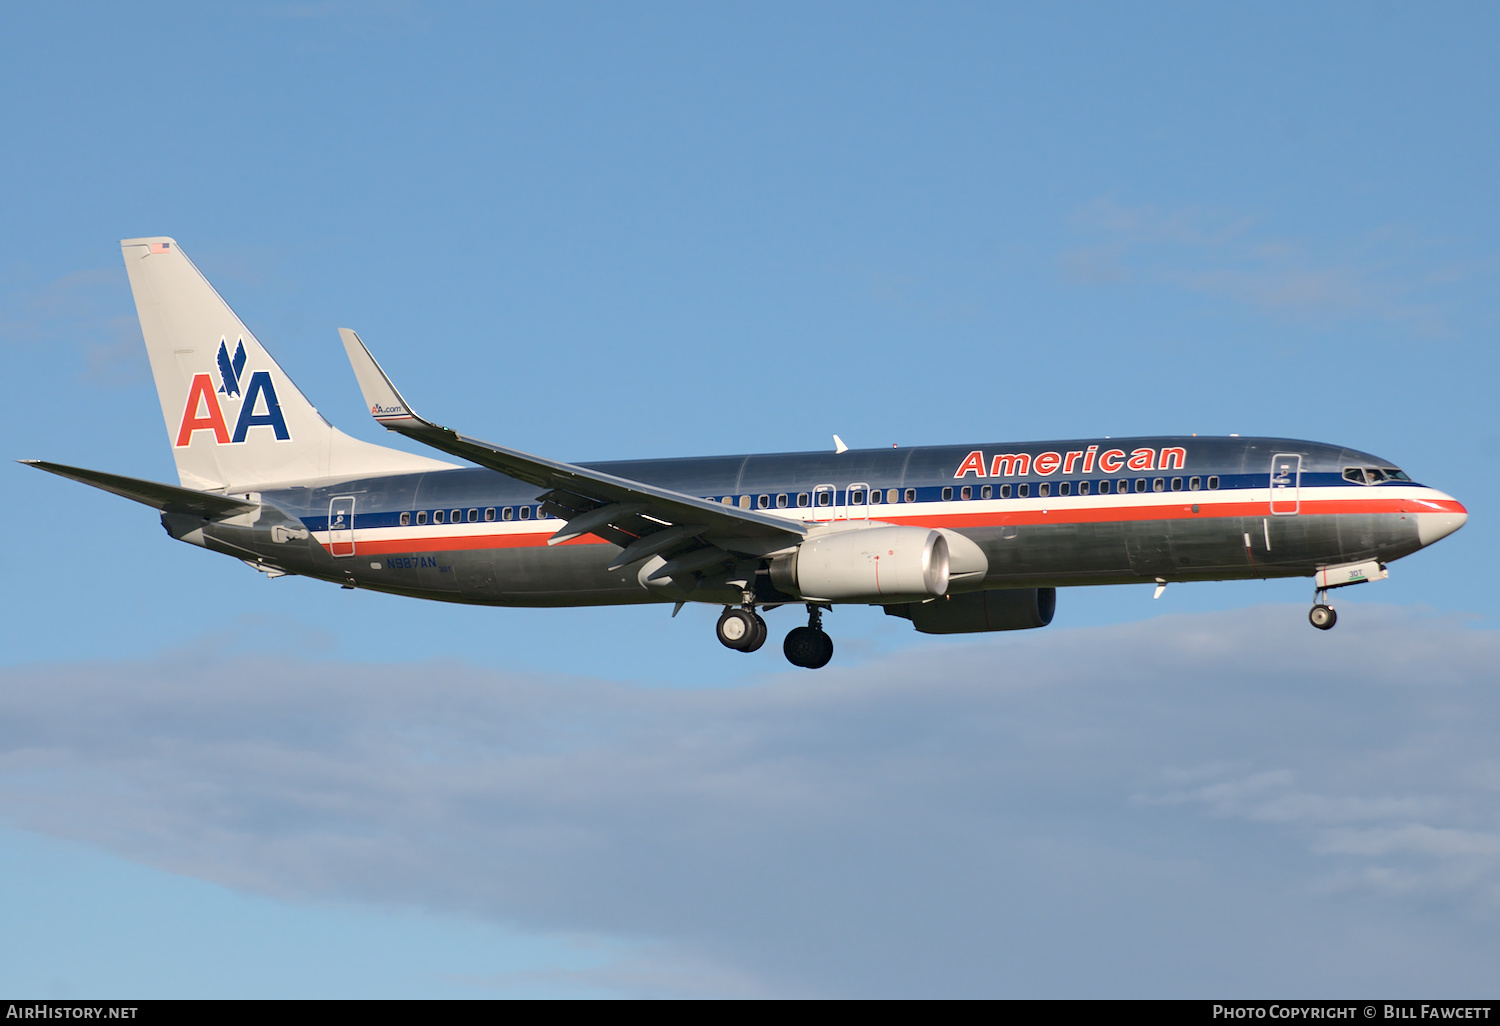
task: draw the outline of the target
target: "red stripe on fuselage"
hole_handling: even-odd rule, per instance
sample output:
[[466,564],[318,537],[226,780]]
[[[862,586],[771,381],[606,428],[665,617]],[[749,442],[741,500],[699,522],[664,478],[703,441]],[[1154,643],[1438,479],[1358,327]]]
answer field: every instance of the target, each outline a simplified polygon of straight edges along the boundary
[[[1001,512],[937,513],[907,517],[871,516],[885,522],[947,528],[1063,523],[1098,523],[1190,519],[1206,519],[1272,516],[1268,502],[1263,499],[1259,501],[1199,503],[1200,512],[1194,512],[1192,503],[1133,506],[1105,506],[1031,509]],[[1413,499],[1360,499],[1302,500],[1297,514],[1274,514],[1275,516],[1415,514],[1433,512],[1465,513],[1465,509],[1455,501],[1422,500],[1419,507]]]
[[[1194,513],[1190,502],[1133,506],[1103,504],[1078,507],[974,512],[926,510],[910,516],[893,516],[886,513],[901,507],[884,505],[871,509],[870,519],[896,525],[951,528],[1016,526],[1065,523],[1098,523],[1188,519],[1204,520],[1271,516],[1266,499],[1256,501],[1199,503],[1200,512]],[[390,539],[357,538],[357,553],[372,554],[542,547],[554,531],[536,532],[475,535],[444,535]],[[1346,499],[1301,500],[1299,515],[1363,515],[1441,513],[1463,513],[1466,509],[1455,500],[1362,497]],[[593,535],[586,535],[560,544],[569,545],[601,545],[607,542]]]
[[[449,551],[483,549],[495,549],[544,546],[554,531],[520,534],[462,535],[393,539],[389,540],[358,538],[355,544],[360,554],[402,553],[425,551]],[[592,535],[587,535],[558,544],[563,545],[578,545],[607,544],[604,540]]]

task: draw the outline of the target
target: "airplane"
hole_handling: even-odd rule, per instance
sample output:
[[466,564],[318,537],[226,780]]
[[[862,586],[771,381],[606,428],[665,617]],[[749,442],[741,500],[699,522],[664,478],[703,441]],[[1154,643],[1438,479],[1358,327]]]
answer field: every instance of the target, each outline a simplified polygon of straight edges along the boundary
[[1448,536],[1466,523],[1467,509],[1448,494],[1416,483],[1390,461],[1342,446],[1278,438],[1174,436],[853,450],[837,438],[834,451],[699,457],[574,464],[480,441],[425,419],[403,398],[353,330],[339,331],[365,403],[377,423],[468,465],[355,440],[326,422],[171,237],[122,239],[121,246],[179,477],[177,486],[37,460],[21,462],[154,507],[172,538],[240,559],[270,577],[299,574],[353,588],[474,605],[556,607],[645,603],[721,605],[716,637],[730,650],[756,652],[769,637],[763,612],[801,604],[808,621],[785,634],[783,653],[797,667],[822,668],[834,654],[821,617],[836,605],[874,605],[929,634],[962,634],[1044,627],[1053,620],[1058,588],[1091,585],[1169,583],[1283,577],[1313,577],[1312,626],[1327,631],[1337,622],[1329,591],[1388,577],[1387,564]]

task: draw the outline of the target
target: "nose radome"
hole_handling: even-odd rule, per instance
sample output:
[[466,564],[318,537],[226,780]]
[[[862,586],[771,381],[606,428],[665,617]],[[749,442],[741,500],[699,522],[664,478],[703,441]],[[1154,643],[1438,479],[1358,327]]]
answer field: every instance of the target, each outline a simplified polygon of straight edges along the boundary
[[1468,518],[1467,510],[1459,502],[1443,495],[1440,502],[1425,502],[1421,505],[1441,507],[1418,512],[1416,516],[1420,544],[1425,547],[1455,532],[1465,524]]

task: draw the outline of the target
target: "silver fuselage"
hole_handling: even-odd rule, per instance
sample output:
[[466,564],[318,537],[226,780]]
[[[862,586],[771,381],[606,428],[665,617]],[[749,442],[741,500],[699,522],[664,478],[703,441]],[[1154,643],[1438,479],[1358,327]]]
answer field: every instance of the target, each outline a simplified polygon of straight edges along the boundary
[[[1308,576],[1329,565],[1399,559],[1458,528],[1467,514],[1451,496],[1404,479],[1365,484],[1348,478],[1348,468],[1393,468],[1381,458],[1337,446],[1273,438],[1147,438],[627,461],[583,466],[701,498],[836,529],[883,523],[950,529],[977,543],[989,564],[981,580],[967,582],[964,590]],[[246,560],[269,572],[295,573],[351,586],[431,599],[508,606],[600,605],[676,600],[685,593],[648,584],[640,567],[606,570],[618,547],[591,535],[557,546],[546,542],[564,523],[548,513],[536,487],[476,467],[362,478],[262,490],[259,512],[216,522],[168,512],[162,519],[172,536]],[[755,588],[762,603],[779,599],[763,576]],[[719,600],[708,590],[691,598]]]

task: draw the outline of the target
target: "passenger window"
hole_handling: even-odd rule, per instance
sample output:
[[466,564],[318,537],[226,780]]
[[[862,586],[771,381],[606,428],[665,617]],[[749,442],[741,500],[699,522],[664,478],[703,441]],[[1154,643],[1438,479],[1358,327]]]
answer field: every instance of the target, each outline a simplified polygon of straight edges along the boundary
[[1189,490],[1194,490],[1192,491],[1200,490],[1201,486],[1201,478],[1196,476],[1189,478]]
[[458,523],[462,522],[462,511],[457,509],[451,511],[451,518],[450,523]]
[[882,492],[878,489],[872,489],[869,495],[870,502],[873,504],[879,504],[882,500]]
[[1219,476],[1209,476],[1207,483],[1208,490],[1217,490],[1219,487]]
[[532,511],[531,507],[527,506],[519,507],[520,520],[526,520],[530,519]]
[[817,492],[817,504],[821,507],[827,507],[832,505],[833,495],[831,491]]
[[1029,497],[1029,484],[1023,483],[1018,485],[1018,497]]
[[733,505],[733,496],[729,496],[725,495],[720,501],[722,505],[731,506]]
[[1124,494],[1128,492],[1129,488],[1129,482],[1125,480],[1119,480],[1117,483],[1116,492],[1119,494]]
[[784,492],[776,496],[775,504],[777,508],[787,508],[788,504],[788,496]]
[[945,486],[942,490],[941,494],[943,501],[950,501],[953,497],[953,490],[951,486]]
[[493,522],[496,517],[496,512],[495,508],[485,508],[484,518],[486,522]]
[[905,489],[905,496],[904,501],[909,503],[916,501],[916,489]]
[[757,502],[758,508],[763,509],[770,508],[770,495],[763,494],[758,496]]
[[445,520],[445,512],[442,510],[436,510],[433,514],[433,524],[442,524]]
[[800,508],[807,508],[810,504],[810,497],[808,493],[799,493],[797,497],[797,506]]
[[479,510],[476,508],[471,508],[468,510],[467,519],[469,523],[478,522],[479,516]]
[[410,513],[406,512],[401,512],[399,519],[399,524],[403,527],[409,526],[410,522]]
[[860,505],[865,503],[864,492],[862,489],[853,490],[848,493],[848,502],[852,505]]
[[1068,482],[1062,482],[1059,486],[1059,495],[1066,496],[1070,494],[1071,490],[1071,484]]
[[1153,491],[1158,492],[1162,492],[1166,490],[1165,485],[1165,480],[1160,478],[1154,479],[1153,486]]
[[747,495],[740,496],[738,504],[740,508],[745,509],[751,508],[751,496]]
[[1343,477],[1347,480],[1359,484],[1365,484],[1365,479],[1362,469],[1355,467],[1351,467],[1343,469]]
[[1147,489],[1147,483],[1146,479],[1135,479],[1135,491],[1138,493],[1144,493]]
[[899,502],[900,493],[898,489],[893,488],[887,490],[886,497],[886,501],[889,503],[895,503]]
[[1183,479],[1179,477],[1173,477],[1171,484],[1171,490],[1175,492],[1183,490]]
[[972,500],[973,495],[971,486],[963,486],[961,489],[961,498],[964,500]]
[[418,525],[424,525],[427,523],[428,515],[426,511],[419,511],[417,514],[417,519],[416,521]]
[[501,511],[501,517],[502,521],[511,521],[514,515],[514,511],[512,507],[504,507]]
[[1003,484],[1000,488],[1000,496],[1007,499],[1011,497],[1011,484]]
[[1050,483],[1044,482],[1039,485],[1038,495],[1041,497],[1046,497],[1050,495]]
[[1079,495],[1090,495],[1090,481],[1083,481],[1079,483]]
[[981,487],[981,498],[986,500],[993,498],[993,491],[992,486],[986,485]]

